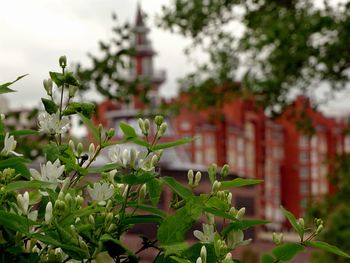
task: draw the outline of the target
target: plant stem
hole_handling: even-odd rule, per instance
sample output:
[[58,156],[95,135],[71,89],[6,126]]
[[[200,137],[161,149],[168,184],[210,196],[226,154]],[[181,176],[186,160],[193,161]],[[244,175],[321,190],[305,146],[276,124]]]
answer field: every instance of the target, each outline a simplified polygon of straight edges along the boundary
[[[59,113],[59,119],[61,122],[62,116],[62,111],[63,103],[63,99],[64,91],[65,83],[62,84],[61,96],[60,100]],[[62,135],[60,132],[59,137],[59,145],[61,145],[62,141]],[[62,69],[62,73],[64,76],[65,72],[65,70],[63,67]]]

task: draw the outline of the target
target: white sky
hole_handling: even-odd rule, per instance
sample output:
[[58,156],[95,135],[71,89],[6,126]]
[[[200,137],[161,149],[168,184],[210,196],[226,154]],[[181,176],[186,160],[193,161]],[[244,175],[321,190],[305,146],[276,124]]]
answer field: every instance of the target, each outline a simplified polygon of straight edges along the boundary
[[[30,74],[12,87],[19,92],[6,95],[10,102],[11,108],[27,107],[38,104],[41,96],[45,95],[42,86],[42,80],[48,77],[48,71],[58,71],[58,57],[65,54],[70,62],[80,62],[84,65],[89,65],[88,52],[98,55],[98,40],[109,40],[112,34],[113,21],[111,17],[112,12],[116,13],[120,22],[128,21],[134,23],[136,12],[137,0],[12,0],[1,2],[0,17],[0,83],[14,80],[18,75]],[[142,8],[148,15],[147,23],[151,29],[150,38],[158,54],[155,59],[155,69],[165,69],[167,73],[167,81],[161,88],[161,94],[168,97],[176,95],[177,85],[176,79],[186,74],[189,70],[187,59],[183,53],[183,49],[189,42],[183,38],[158,29],[155,25],[155,15],[160,13],[162,4],[167,4],[170,0],[142,0],[141,4]]]
[[[69,62],[80,62],[84,65],[89,63],[87,52],[98,53],[98,40],[110,40],[113,23],[111,15],[114,11],[121,22],[127,20],[133,23],[135,18],[137,0],[16,0],[6,1],[2,0],[0,14],[0,83],[14,80],[18,75],[30,74],[12,87],[19,91],[5,96],[10,100],[11,108],[20,108],[39,104],[40,97],[45,95],[42,86],[42,80],[48,77],[48,71],[59,70],[57,59],[61,55],[67,55]],[[177,89],[176,79],[181,77],[191,70],[188,61],[182,51],[190,42],[181,37],[159,29],[155,27],[155,15],[160,13],[161,6],[169,4],[170,0],[141,0],[142,9],[149,15],[147,22],[151,29],[150,38],[158,55],[155,59],[155,69],[165,69],[167,73],[167,81],[161,88],[161,95],[166,96],[175,96]],[[334,100],[321,108],[331,114],[341,114],[350,110],[350,95],[345,93],[337,96],[341,99]]]

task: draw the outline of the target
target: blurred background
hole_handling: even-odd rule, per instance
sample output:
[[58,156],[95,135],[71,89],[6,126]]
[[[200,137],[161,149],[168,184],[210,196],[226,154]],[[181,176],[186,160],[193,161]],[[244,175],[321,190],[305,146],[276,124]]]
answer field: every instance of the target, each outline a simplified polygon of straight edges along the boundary
[[[69,70],[78,76],[81,83],[78,100],[95,102],[96,110],[93,121],[116,129],[122,120],[137,128],[137,119],[141,116],[152,118],[157,114],[164,114],[169,124],[169,132],[165,140],[196,137],[195,142],[165,153],[161,168],[163,174],[175,176],[187,184],[187,169],[201,170],[204,174],[210,164],[215,163],[220,167],[226,163],[230,165],[230,176],[263,179],[263,185],[247,187],[234,191],[233,205],[238,208],[246,207],[246,217],[270,219],[271,224],[247,232],[245,236],[254,238],[255,242],[247,248],[237,251],[246,262],[258,262],[258,255],[272,247],[271,236],[274,231],[285,233],[285,240],[296,240],[280,210],[281,204],[298,217],[322,217],[327,223],[322,239],[346,251],[350,251],[350,208],[347,200],[350,193],[350,143],[349,126],[350,98],[349,89],[350,67],[350,1],[324,0],[246,0],[163,0],[123,1],[119,0],[31,1],[14,0],[2,3],[0,11],[0,83],[7,82],[23,74],[30,75],[12,86],[19,92],[0,97],[0,111],[8,114],[7,124],[15,128],[36,128],[36,114],[41,110],[40,97],[46,96],[41,81],[49,76],[47,72],[58,70],[58,56],[68,56]],[[342,259],[320,252],[308,251],[294,262],[347,262]],[[34,159],[40,154],[33,141],[27,140],[22,149]],[[76,119],[71,130],[73,136],[90,138],[87,132]],[[131,245],[137,243],[137,229],[127,237]],[[210,189],[209,180],[204,179],[198,192]],[[122,139],[122,133],[116,132],[115,140]],[[107,162],[103,155],[98,162]],[[165,194],[164,202],[172,197]]]

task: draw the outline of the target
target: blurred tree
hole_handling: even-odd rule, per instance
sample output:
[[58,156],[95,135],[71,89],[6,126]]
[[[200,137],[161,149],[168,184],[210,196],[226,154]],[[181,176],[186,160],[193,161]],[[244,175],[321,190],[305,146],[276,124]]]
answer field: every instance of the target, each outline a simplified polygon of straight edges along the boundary
[[99,46],[100,54],[94,55],[90,53],[88,55],[91,60],[91,67],[85,67],[78,63],[76,69],[76,73],[81,83],[79,91],[83,93],[94,88],[102,95],[107,98],[128,103],[133,95],[138,95],[144,103],[149,101],[147,94],[150,88],[150,85],[147,79],[137,77],[133,78],[130,78],[130,73],[133,67],[133,59],[136,53],[132,44],[133,30],[129,23],[119,23],[115,14],[111,16],[116,25],[112,28],[113,36],[109,41],[99,41]]
[[160,27],[178,32],[193,39],[193,44],[187,52],[194,48],[202,48],[208,56],[208,61],[198,66],[196,70],[183,79],[183,86],[189,89],[198,105],[213,106],[223,102],[229,93],[241,96],[254,95],[258,103],[264,107],[277,110],[284,106],[292,90],[313,92],[322,83],[328,83],[333,91],[343,89],[350,78],[350,51],[349,47],[350,37],[350,5],[349,1],[331,6],[331,0],[318,1],[308,0],[282,0],[278,1],[268,0],[173,0],[170,5],[163,7],[160,22]]

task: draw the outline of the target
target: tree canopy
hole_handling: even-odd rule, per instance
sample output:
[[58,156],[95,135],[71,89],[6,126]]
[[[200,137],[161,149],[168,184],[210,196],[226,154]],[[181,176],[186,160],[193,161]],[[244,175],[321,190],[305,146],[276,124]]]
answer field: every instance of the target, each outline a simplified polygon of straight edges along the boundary
[[253,94],[259,104],[265,107],[278,105],[282,106],[286,104],[291,91],[296,90],[300,92],[307,91],[311,93],[322,83],[328,84],[332,91],[343,90],[349,80],[350,58],[350,3],[334,4],[334,1],[326,0],[321,3],[317,1],[307,0],[285,0],[281,1],[255,0],[173,0],[171,4],[163,7],[159,26],[192,38],[193,47],[200,48],[207,54],[209,59],[183,80],[183,85],[196,94],[196,101],[203,105],[214,105],[219,101],[223,101],[222,92],[212,92],[211,96],[207,96],[209,91],[213,91],[213,85],[220,86],[225,86],[225,96],[229,92],[240,96]]

